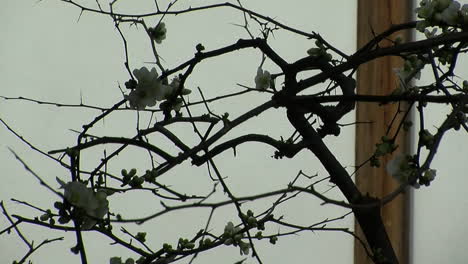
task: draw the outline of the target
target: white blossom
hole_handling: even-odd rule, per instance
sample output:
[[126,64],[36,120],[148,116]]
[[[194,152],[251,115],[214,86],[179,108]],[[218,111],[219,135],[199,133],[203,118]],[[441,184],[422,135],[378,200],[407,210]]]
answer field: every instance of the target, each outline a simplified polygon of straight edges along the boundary
[[410,82],[413,78],[419,80],[421,76],[421,71],[425,65],[424,61],[414,56],[413,56],[405,60],[404,64],[402,68],[395,68],[394,70],[400,82],[398,88],[394,92],[394,94],[401,94],[406,92],[407,88],[411,87]]
[[239,232],[242,229],[239,227],[235,227],[233,223],[230,220],[226,225],[224,229],[224,233],[228,235],[234,235],[234,234]]
[[435,36],[437,32],[437,28],[432,28],[432,30],[428,30],[427,27],[424,31],[424,33],[426,37],[427,38],[431,38],[435,37]]
[[265,90],[270,87],[271,75],[268,71],[263,71],[260,66],[257,70],[257,74],[255,78],[255,84],[256,89]]
[[418,17],[426,19],[431,18],[434,14],[437,3],[435,1],[427,0],[422,0],[420,3],[420,7],[416,8],[416,12],[418,16]]
[[436,175],[436,170],[434,169],[429,169],[427,170],[426,170],[423,177],[429,182],[433,181],[435,179]]
[[[172,87],[173,92],[179,89],[180,83],[180,79],[177,75],[176,77],[174,77],[169,85],[170,86]],[[183,95],[187,95],[191,93],[191,90],[184,87],[183,89],[182,87],[181,94]]]
[[401,154],[397,154],[393,159],[388,162],[386,167],[387,173],[393,176],[397,175],[399,173],[404,162],[407,162],[406,159],[405,155]]
[[408,181],[412,171],[409,165],[409,161],[407,156],[401,153],[396,155],[393,159],[388,162],[386,168],[388,174],[389,174],[400,183],[404,183]]
[[407,82],[407,78],[410,76],[411,72],[403,67],[404,68],[394,68],[393,70],[397,76],[399,80],[403,83],[405,83]]
[[86,185],[78,181],[74,181],[66,183],[58,178],[56,179],[64,190],[64,198],[72,205],[85,210],[86,215],[82,224],[82,229],[89,229],[93,227],[96,223],[96,219],[102,219],[108,212],[108,205],[107,194],[103,191],[99,191],[95,193],[91,188],[86,187]]
[[224,229],[224,233],[230,234],[234,233],[234,225],[230,220],[226,225]]
[[450,3],[450,4],[446,9],[442,11],[441,16],[441,20],[448,24],[449,25],[456,25],[458,16],[458,12],[460,8],[460,3],[456,1],[454,1]]
[[160,22],[155,28],[151,28],[150,30],[150,34],[152,38],[156,41],[156,43],[160,44],[166,37],[167,30],[164,22]]
[[78,207],[83,208],[84,208],[93,203],[93,191],[87,188],[83,183],[75,181],[66,183],[63,183],[62,186],[64,189],[64,198],[71,204]]
[[[407,68],[403,67],[404,68],[395,68],[393,69],[398,78],[399,82],[399,84],[397,88],[394,92],[394,94],[402,94],[407,91],[407,87],[408,87],[410,81],[409,77],[411,76],[412,72],[411,68],[409,71]],[[417,77],[419,76],[414,76]]]
[[158,74],[155,68],[150,71],[145,67],[141,67],[143,68],[133,70],[133,73],[138,81],[136,88],[131,91],[125,98],[129,101],[131,107],[139,110],[144,109],[148,106],[150,107],[155,106],[157,101],[165,100],[174,90],[172,86],[162,84],[161,80],[158,78]]

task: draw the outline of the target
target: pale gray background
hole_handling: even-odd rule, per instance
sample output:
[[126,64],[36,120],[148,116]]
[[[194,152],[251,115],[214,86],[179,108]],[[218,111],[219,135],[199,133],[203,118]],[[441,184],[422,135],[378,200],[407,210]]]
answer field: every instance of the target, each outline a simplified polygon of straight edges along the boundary
[[[58,1],[4,0],[0,13],[0,62],[1,96],[24,96],[42,100],[69,103],[80,103],[80,96],[85,104],[110,106],[122,98],[118,86],[127,80],[128,76],[123,66],[124,56],[121,39],[114,29],[110,18],[84,12],[78,23],[79,9]],[[463,263],[467,253],[463,246],[467,232],[461,222],[466,219],[468,206],[462,199],[463,189],[467,182],[461,173],[466,170],[466,151],[462,153],[464,138],[456,138],[451,135],[435,164],[439,176],[431,187],[414,193],[414,263],[438,263],[444,261]],[[263,0],[244,2],[245,6],[303,30],[320,32],[329,42],[349,53],[355,50],[356,3],[352,1],[294,1],[290,3]],[[237,159],[230,150],[216,160],[235,192],[239,195],[284,187],[300,169],[310,174],[319,173],[323,178],[326,174],[310,153],[303,153],[294,161],[276,161],[269,158],[273,153],[271,149],[255,144],[238,148]],[[209,50],[233,43],[240,37],[247,37],[244,31],[232,24],[242,22],[241,14],[228,8],[165,19],[168,30],[167,38],[159,48],[168,68],[191,57],[196,44],[200,42]],[[68,129],[77,129],[97,115],[99,111],[41,106],[26,102],[0,100],[0,116],[31,142],[46,151],[73,145],[77,136]],[[18,139],[2,128],[0,132],[0,162],[3,173],[0,188],[0,199],[7,200],[12,197],[30,201],[45,208],[51,208],[56,198],[40,186],[13,157],[5,147],[10,146],[38,173],[52,185],[58,187],[54,179],[58,176],[67,181],[67,171],[20,143]],[[267,263],[302,263],[306,259],[327,263],[352,263],[352,238],[342,233],[323,232],[280,239],[275,246],[260,243],[259,250]],[[194,91],[200,85],[207,97],[240,89],[236,83],[253,86],[253,78],[260,61],[260,54],[256,50],[240,52],[203,64],[186,86]],[[179,236],[190,237],[203,226],[208,211],[202,211],[168,215],[152,221],[145,228],[131,224],[128,229],[134,232],[147,231],[150,245],[155,249],[167,241],[175,245]],[[295,204],[278,210],[290,220],[301,219],[302,223],[311,223],[340,215],[345,211],[333,206],[320,206],[319,199],[303,196]],[[166,176],[167,182],[188,192],[194,189],[208,191],[211,187],[205,168],[195,169],[186,164]],[[272,111],[263,118],[258,118],[239,128],[230,137],[239,132],[271,133],[274,137],[287,136],[291,130],[285,119],[285,111]],[[123,200],[124,195],[110,197],[110,210],[119,210],[125,216],[143,216],[160,209],[158,200],[139,194]],[[138,68],[153,60],[148,41],[143,31],[123,25],[130,47],[131,68]],[[75,243],[73,234],[68,234],[65,242],[52,244],[34,254],[35,263],[79,263],[79,258],[70,254],[69,250]],[[91,133],[132,136],[135,132],[136,112],[119,112],[98,125]],[[131,257],[132,253],[118,247],[108,245],[110,241],[100,236],[86,233],[90,263],[108,263],[109,256]],[[279,31],[271,40],[275,49],[291,62],[303,56],[313,43]],[[331,138],[327,141],[344,165],[351,166],[354,160],[354,127],[347,127],[340,138]],[[229,111],[232,118],[265,100],[267,95],[248,96],[230,104],[215,104],[212,108],[220,114]],[[133,149],[128,155],[122,155],[108,167],[116,174],[120,169],[135,167],[144,172],[148,165],[146,155]],[[26,249],[16,235],[0,237],[0,259],[9,262],[22,256]],[[242,258],[232,246],[200,256],[199,263],[231,263]],[[233,209],[217,210],[212,228],[220,232],[228,220],[237,221]],[[153,1],[122,1],[122,10],[128,12],[145,12],[151,9]],[[33,227],[23,228],[35,241],[64,235]],[[33,217],[39,214],[18,204],[7,202],[10,213],[21,213]],[[86,152],[86,166],[91,169],[103,151]],[[185,129],[178,134],[187,139],[192,138],[191,129]],[[246,208],[261,209],[270,204],[269,200]],[[348,217],[337,225],[352,227],[352,218]],[[264,68],[274,72],[275,68],[268,61]],[[1,228],[7,225],[6,219],[0,218]],[[434,120],[437,124],[435,115],[443,113],[435,108]],[[147,19],[148,24],[154,23],[156,19]],[[94,7],[94,0],[85,2]],[[106,146],[109,153],[115,146]],[[341,199],[340,194],[332,193],[334,197]],[[180,2],[185,3],[200,3],[195,1]],[[143,114],[143,121],[150,117]],[[207,5],[216,1],[204,1]],[[196,93],[190,99],[197,100]]]

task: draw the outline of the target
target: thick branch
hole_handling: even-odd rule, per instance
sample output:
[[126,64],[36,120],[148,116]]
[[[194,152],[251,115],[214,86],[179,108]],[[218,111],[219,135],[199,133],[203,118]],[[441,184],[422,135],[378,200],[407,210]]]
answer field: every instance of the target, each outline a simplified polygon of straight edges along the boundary
[[[364,204],[378,201],[378,199],[363,196],[355,185],[347,172],[324,143],[319,135],[302,114],[290,108],[288,110],[288,118],[293,126],[297,129],[309,146],[310,151],[317,157],[330,175],[330,181],[335,184],[341,191],[349,202],[355,204]],[[369,244],[374,251],[380,251],[385,258],[373,260],[380,264],[389,263],[396,264],[398,261],[392,247],[381,218],[380,211],[380,207],[376,206],[374,207],[358,208],[354,208],[353,211],[364,233]]]

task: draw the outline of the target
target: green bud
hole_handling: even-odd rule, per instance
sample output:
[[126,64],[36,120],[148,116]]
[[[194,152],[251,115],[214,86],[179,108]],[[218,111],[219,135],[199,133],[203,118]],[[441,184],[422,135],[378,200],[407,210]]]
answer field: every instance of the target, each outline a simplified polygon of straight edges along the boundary
[[426,129],[422,131],[420,131],[419,135],[420,137],[421,143],[424,147],[425,145],[427,149],[430,149],[432,146],[434,142],[434,138],[432,134]]
[[274,243],[275,245],[278,239],[278,237],[276,236],[272,236],[274,237],[270,237],[269,242],[274,245]]
[[79,247],[77,246],[70,248],[70,251],[75,254],[79,254]]
[[224,243],[225,245],[229,245],[233,244],[233,239],[231,238],[229,238],[225,240]]
[[436,170],[432,169],[427,169],[429,170],[426,170],[423,177],[427,180],[429,181],[429,182],[434,180],[436,176]]
[[307,51],[308,55],[309,55],[313,57],[317,57],[321,56],[321,49],[319,48],[312,48],[308,50]]
[[260,230],[265,230],[265,227],[264,222],[262,223],[257,223],[257,229]]
[[391,144],[392,143],[384,142],[382,143],[380,143],[376,144],[375,156],[377,157],[384,156],[386,154],[390,153],[392,149]]
[[189,89],[183,88],[181,92],[182,95],[187,95],[191,93],[191,90]]
[[201,52],[201,51],[205,50],[205,47],[200,43],[196,45],[196,48],[197,52]]
[[195,246],[195,244],[191,242],[186,244],[185,243],[185,247],[189,249],[193,249]]
[[134,264],[135,262],[133,258],[128,258],[125,262],[124,264]]
[[239,246],[241,251],[241,255],[248,255],[249,253],[250,248],[250,244],[246,243],[242,241],[240,241]]
[[247,221],[248,225],[253,226],[255,226],[257,222],[257,219],[255,217],[251,216],[249,217],[248,217]]
[[41,214],[40,219],[42,221],[47,221],[49,218],[50,217],[49,214],[46,213],[42,215]]
[[252,217],[254,214],[252,210],[251,212],[250,208],[247,212],[247,216]]
[[205,238],[203,244],[207,246],[211,245],[212,243],[211,239],[209,238]]
[[136,236],[135,237],[137,240],[143,243],[146,241],[146,232],[138,232]]
[[111,259],[110,257],[110,262],[108,263],[113,264],[122,264],[122,262],[121,257],[112,257]]
[[59,210],[64,208],[62,207],[64,206],[62,202],[58,202],[58,201],[54,203],[54,207]]
[[241,234],[237,234],[235,235],[234,236],[234,241],[240,241],[243,237],[243,235]]
[[468,90],[468,81],[466,80],[464,80],[462,84],[462,88],[466,93]]
[[172,250],[172,246],[170,244],[164,243],[163,246],[163,250],[167,252]]
[[64,224],[68,223],[71,219],[69,216],[60,216],[58,220],[60,224]]
[[142,187],[142,185],[144,182],[144,177],[141,177],[135,176],[127,183],[133,188],[138,188]]
[[254,237],[258,239],[262,239],[263,237],[262,232],[260,231],[258,231],[255,235]]

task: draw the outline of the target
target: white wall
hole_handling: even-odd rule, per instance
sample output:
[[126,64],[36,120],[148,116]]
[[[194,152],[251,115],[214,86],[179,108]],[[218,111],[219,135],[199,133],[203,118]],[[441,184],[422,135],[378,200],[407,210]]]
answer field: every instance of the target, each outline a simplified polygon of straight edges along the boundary
[[[2,83],[0,95],[14,97],[22,96],[45,101],[75,104],[82,103],[109,107],[122,98],[117,85],[122,85],[129,78],[123,66],[124,58],[122,44],[110,18],[84,12],[80,18],[80,10],[60,1],[4,0],[0,12],[0,79]],[[7,149],[11,147],[47,182],[56,187],[55,177],[69,180],[67,172],[52,161],[33,151],[0,125],[0,166],[2,170],[0,189],[0,199],[5,201],[9,212],[35,217],[41,214],[8,200],[12,198],[29,201],[38,206],[52,209],[57,198],[40,186],[36,180],[24,170]],[[309,174],[327,175],[311,154],[305,152],[293,161],[277,161],[269,158],[273,153],[271,149],[256,144],[237,148],[238,157],[234,159],[230,151],[216,160],[237,195],[251,194],[256,191],[286,187],[300,169]],[[0,117],[33,144],[46,151],[75,145],[77,135],[69,129],[78,130],[100,112],[95,110],[39,105],[29,102],[0,99]],[[245,1],[245,6],[307,31],[318,31],[331,43],[349,53],[355,49],[355,1],[295,1],[291,4],[280,1]],[[233,43],[240,37],[247,37],[244,31],[232,23],[243,23],[241,14],[228,9],[166,19],[168,34],[160,49],[168,68],[193,56],[195,45],[200,42],[209,50]],[[307,261],[318,261],[326,263],[351,263],[353,242],[348,234],[332,232],[318,232],[283,238],[274,247],[267,242],[259,244],[259,251],[266,263],[301,263]],[[191,100],[196,100],[196,87],[200,86],[208,97],[224,92],[239,90],[235,83],[251,85],[261,57],[257,50],[242,52],[203,64],[187,85],[194,93]],[[176,244],[178,236],[190,237],[203,227],[209,211],[202,210],[165,216],[150,222],[147,228],[130,224],[127,228],[132,232],[147,231],[149,244],[156,249],[166,242]],[[31,226],[21,226],[24,233],[37,243],[46,238],[65,236],[65,242],[51,244],[33,255],[34,263],[79,263],[79,258],[69,253],[69,248],[75,245],[74,235],[59,233]],[[280,207],[278,214],[284,214],[287,220],[308,224],[342,215],[346,211],[332,206],[321,206],[318,199],[304,195],[288,206]],[[212,189],[205,168],[196,169],[184,164],[181,168],[166,176],[165,183],[192,193],[195,189],[207,192]],[[123,195],[110,197],[110,208],[127,216],[144,216],[160,209],[159,200],[146,195],[137,194],[128,199]],[[248,131],[287,137],[291,131],[283,111],[273,111],[262,118],[258,118],[234,131],[233,135]],[[85,234],[90,263],[107,263],[110,256],[135,257],[130,252],[108,244],[112,242],[96,234]],[[136,113],[132,111],[120,112],[100,123],[89,133],[131,136],[135,131]],[[152,60],[149,44],[142,31],[123,26],[129,40],[131,61],[131,68],[139,68]],[[289,61],[302,57],[313,44],[309,41],[293,38],[290,34],[279,32],[271,39],[275,49]],[[328,140],[343,164],[351,168],[354,162],[354,126],[344,129],[342,138]],[[142,171],[148,168],[147,156],[132,148],[127,155],[121,155],[109,165],[109,170],[116,174],[122,169],[135,167]],[[17,260],[27,251],[18,236],[0,236],[0,257],[8,263]],[[229,110],[232,118],[269,97],[262,95],[245,97],[232,104],[214,104],[212,109],[221,114]],[[241,259],[236,248],[228,247],[200,256],[199,263],[231,263]],[[228,220],[236,221],[234,210],[217,210],[212,225],[213,230],[220,232]],[[123,6],[132,12],[146,12],[154,1],[121,1]],[[84,166],[91,169],[102,155],[102,148],[94,152],[85,152]],[[334,226],[353,227],[353,219],[348,217]],[[246,206],[259,210],[269,205],[271,200]],[[181,137],[192,138],[191,129],[177,130]],[[0,230],[9,225],[3,216],[0,221]],[[95,1],[88,0],[83,3],[95,7]],[[105,146],[109,154],[116,146]],[[270,62],[264,68],[275,71]],[[269,232],[285,231],[274,227]],[[340,195],[331,191],[332,196],[341,199]],[[148,120],[149,115],[142,115],[143,120]],[[155,20],[148,19],[149,25]],[[117,226],[114,231],[119,234]]]

